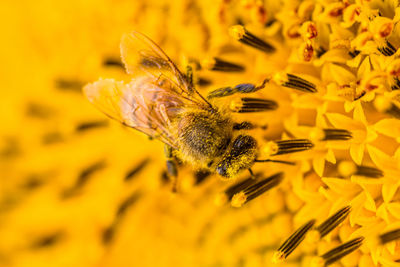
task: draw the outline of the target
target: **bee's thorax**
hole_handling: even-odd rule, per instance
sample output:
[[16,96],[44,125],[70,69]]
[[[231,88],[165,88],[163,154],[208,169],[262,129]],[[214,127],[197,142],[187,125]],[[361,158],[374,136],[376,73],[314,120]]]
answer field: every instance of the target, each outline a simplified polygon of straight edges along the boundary
[[231,120],[217,112],[212,113],[205,110],[198,110],[194,111],[188,111],[180,115],[176,122],[176,127],[174,127],[177,131],[179,150],[183,159],[188,161],[197,163],[202,166],[206,166],[213,159],[222,156],[228,147],[231,141],[233,124]]

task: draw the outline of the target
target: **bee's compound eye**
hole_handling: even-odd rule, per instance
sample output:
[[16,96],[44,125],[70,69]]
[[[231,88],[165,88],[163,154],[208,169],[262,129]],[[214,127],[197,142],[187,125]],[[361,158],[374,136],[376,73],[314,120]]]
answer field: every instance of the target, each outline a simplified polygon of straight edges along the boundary
[[234,141],[231,154],[233,155],[231,156],[237,156],[241,154],[245,153],[248,151],[256,148],[257,144],[256,140],[252,137],[247,135],[239,135]]

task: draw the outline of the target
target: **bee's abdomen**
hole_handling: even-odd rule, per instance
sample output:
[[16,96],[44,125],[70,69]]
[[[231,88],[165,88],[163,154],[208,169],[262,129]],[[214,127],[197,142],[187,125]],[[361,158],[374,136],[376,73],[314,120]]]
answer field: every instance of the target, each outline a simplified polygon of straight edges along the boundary
[[179,138],[180,147],[180,151],[183,157],[185,157],[190,161],[197,161],[204,165],[214,158],[222,155],[227,148],[230,142],[232,134],[232,122],[227,118],[222,117],[219,113],[213,114],[205,111],[200,111],[196,112],[189,112],[182,114],[179,120],[177,129]]

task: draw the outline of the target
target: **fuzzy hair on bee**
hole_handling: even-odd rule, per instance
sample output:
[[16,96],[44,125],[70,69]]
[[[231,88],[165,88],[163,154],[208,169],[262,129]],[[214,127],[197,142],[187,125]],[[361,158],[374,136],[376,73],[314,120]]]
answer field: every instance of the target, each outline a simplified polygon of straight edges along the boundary
[[176,121],[176,126],[179,145],[180,149],[176,152],[180,157],[202,168],[207,168],[217,172],[222,176],[230,178],[235,176],[242,170],[251,167],[255,159],[257,150],[257,142],[251,136],[241,135],[236,135],[233,129],[234,124],[230,117],[221,112],[215,112],[208,110],[193,110],[181,114],[181,118]]
[[256,160],[257,150],[257,141],[252,137],[234,129],[236,124],[232,120],[229,112],[223,112],[209,103],[194,87],[188,79],[189,75],[184,76],[165,53],[151,40],[140,32],[133,32],[123,36],[121,42],[121,56],[127,72],[134,76],[129,83],[120,82],[110,79],[104,79],[85,86],[83,90],[88,100],[109,117],[118,121],[124,125],[133,128],[165,143],[173,153],[168,153],[167,159],[168,167],[172,173],[177,173],[172,163],[172,155],[176,156],[184,162],[188,162],[199,168],[207,169],[227,178],[235,177],[243,170],[250,168]]

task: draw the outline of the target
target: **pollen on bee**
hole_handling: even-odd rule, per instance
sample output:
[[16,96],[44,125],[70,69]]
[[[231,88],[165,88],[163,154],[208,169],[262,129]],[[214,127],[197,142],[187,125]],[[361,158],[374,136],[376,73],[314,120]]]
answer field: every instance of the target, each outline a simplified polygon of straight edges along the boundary
[[214,71],[233,72],[240,72],[245,70],[245,67],[241,65],[234,63],[229,62],[216,57],[212,58],[206,59],[202,61],[201,66],[206,69]]
[[284,261],[299,245],[304,239],[306,235],[314,225],[315,224],[315,220],[311,220],[302,226],[289,237],[278,249],[274,254],[272,260],[272,262],[277,263]]
[[253,98],[243,98],[239,99],[236,99],[231,101],[230,106],[230,110],[234,112],[242,113],[257,112],[262,112],[266,111],[275,110],[278,106],[278,104],[274,101],[265,99]]
[[232,26],[229,30],[229,34],[234,38],[242,43],[267,53],[271,53],[275,51],[274,47],[248,31],[241,25],[234,25],[236,26]]
[[272,79],[273,81],[282,86],[301,91],[306,92],[316,93],[317,92],[316,85],[304,79],[292,74],[279,72],[274,75]]

